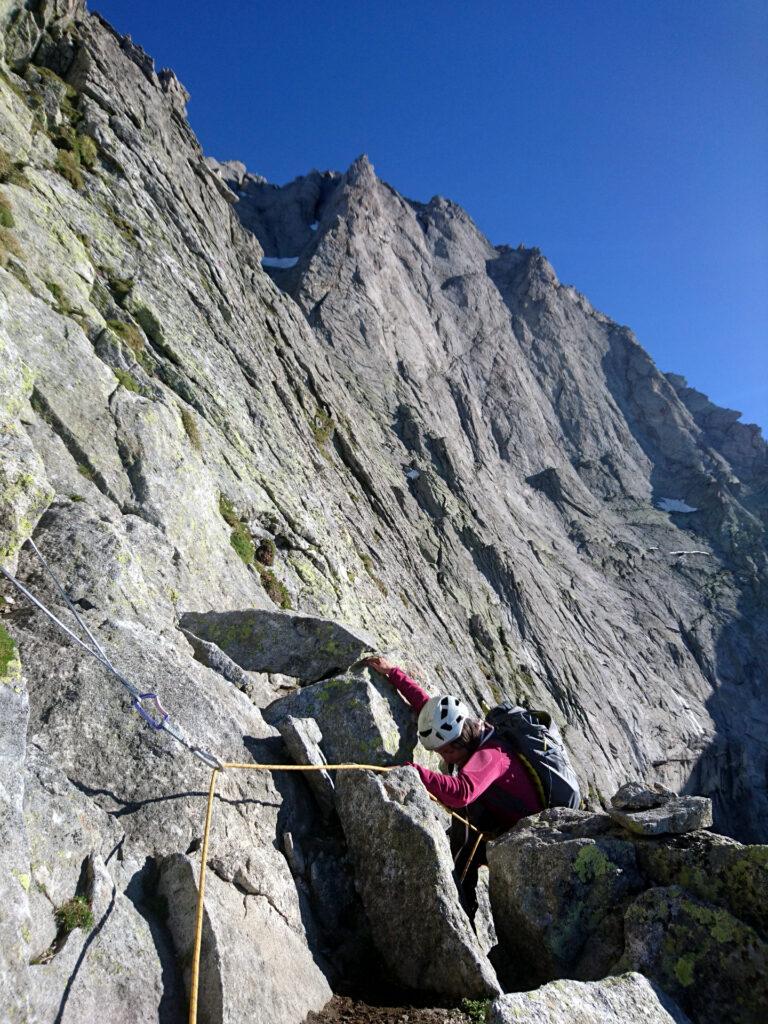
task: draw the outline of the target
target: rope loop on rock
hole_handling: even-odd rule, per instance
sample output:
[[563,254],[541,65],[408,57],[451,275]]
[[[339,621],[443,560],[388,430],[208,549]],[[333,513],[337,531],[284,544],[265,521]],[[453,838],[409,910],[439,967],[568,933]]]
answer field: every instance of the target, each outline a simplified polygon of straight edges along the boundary
[[[226,762],[212,769],[209,788],[201,850],[201,857],[191,977],[188,1024],[197,1024],[200,965],[204,914],[204,901],[208,850],[218,775],[223,770],[291,771],[298,772],[325,771],[371,771],[379,773],[386,773],[403,766],[387,766],[351,763],[310,765],[243,763]],[[432,794],[428,794],[433,801],[437,803],[449,814],[477,833],[476,840],[461,877],[462,882],[481,842],[488,837],[469,821],[449,808],[444,807]]]

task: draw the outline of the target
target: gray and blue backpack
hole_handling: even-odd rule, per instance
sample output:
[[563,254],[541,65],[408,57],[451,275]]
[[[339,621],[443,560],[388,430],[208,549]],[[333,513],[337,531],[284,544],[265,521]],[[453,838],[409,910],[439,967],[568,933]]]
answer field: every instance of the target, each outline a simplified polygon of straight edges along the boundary
[[485,719],[494,729],[496,737],[509,745],[526,767],[537,789],[545,807],[566,807],[579,809],[581,798],[578,781],[563,742],[559,729],[547,712],[538,710],[531,710],[518,706],[504,704],[490,710]]

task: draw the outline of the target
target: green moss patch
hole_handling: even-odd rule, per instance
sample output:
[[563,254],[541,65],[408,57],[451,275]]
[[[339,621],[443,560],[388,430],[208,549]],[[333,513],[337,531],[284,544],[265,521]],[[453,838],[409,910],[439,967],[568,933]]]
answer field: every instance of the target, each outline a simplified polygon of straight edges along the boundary
[[12,156],[8,151],[0,147],[0,182],[7,182],[9,179],[15,166]]
[[310,422],[311,430],[317,446],[324,455],[328,458],[328,454],[326,446],[333,435],[334,427],[332,416],[327,412],[318,406]]
[[9,228],[13,228],[15,224],[10,201],[4,194],[0,194],[0,227]]
[[249,565],[253,564],[255,555],[253,540],[247,528],[244,523],[239,522],[233,527],[230,539],[231,545],[245,564]]
[[464,998],[461,1002],[460,1007],[461,1011],[466,1015],[473,1024],[483,1024],[487,1021],[491,1000],[475,1000]]
[[89,170],[93,170],[96,164],[98,157],[98,147],[96,143],[90,136],[84,135],[77,135],[77,147],[79,154],[81,164]]
[[55,282],[45,281],[46,287],[53,297],[56,303],[58,311],[64,315],[68,315],[72,313],[72,308],[60,285]]
[[124,302],[134,285],[133,279],[124,279],[112,276],[108,276],[108,283],[109,289],[115,301],[118,305],[122,306]]
[[0,266],[5,267],[12,256],[22,260],[23,257],[23,250],[18,240],[11,230],[4,227],[0,227]]
[[73,152],[66,150],[60,150],[57,155],[54,167],[72,186],[75,190],[83,190],[85,182],[80,166],[79,160]]
[[180,413],[183,425],[186,433],[192,445],[198,452],[202,451],[202,442],[194,416],[187,408],[181,408]]
[[14,641],[4,626],[0,622],[0,681],[6,683],[16,679],[20,672],[20,663]]
[[144,338],[140,330],[133,324],[118,319],[108,319],[107,325],[120,339],[123,344],[129,349],[137,361],[148,374],[153,374],[155,365],[147,350]]
[[587,884],[595,881],[610,873],[614,866],[610,860],[596,845],[590,844],[581,848],[575,859],[573,867],[577,876],[582,883]]
[[233,503],[222,493],[219,499],[219,510],[226,523],[231,526],[235,526],[240,520],[235,510]]
[[114,369],[113,371],[120,384],[127,390],[137,394],[141,394],[142,390],[140,386],[132,375],[128,371],[121,369]]

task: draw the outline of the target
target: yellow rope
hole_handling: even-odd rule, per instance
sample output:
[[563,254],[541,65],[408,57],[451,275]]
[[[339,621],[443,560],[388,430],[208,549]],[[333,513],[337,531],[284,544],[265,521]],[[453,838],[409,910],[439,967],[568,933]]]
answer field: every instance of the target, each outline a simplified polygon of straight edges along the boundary
[[[221,769],[233,769],[271,771],[296,771],[300,772],[330,770],[368,770],[381,773],[389,772],[400,766],[386,766],[348,763],[331,765],[326,764],[314,765],[237,763],[224,763],[221,768],[214,768],[211,774],[201,853],[201,863],[199,880],[192,968],[190,983],[189,1024],[197,1024],[199,980],[204,912],[204,899],[208,849],[217,779]],[[449,814],[466,825],[478,834],[473,850],[465,866],[461,879],[463,881],[484,834],[471,823],[450,809],[443,807]],[[432,794],[428,794],[432,800],[443,806]]]
[[483,838],[483,833],[478,830],[478,834],[476,840],[469,857],[466,862],[460,878],[460,882],[464,882],[470,866],[474,858],[478,848]]
[[211,774],[201,855],[201,866],[198,890],[198,899],[196,913],[196,924],[194,950],[192,968],[192,981],[190,995],[189,1020],[190,1024],[197,1024],[197,1013],[201,944],[204,909],[204,899],[207,859],[207,854],[215,791],[219,768],[214,768]]

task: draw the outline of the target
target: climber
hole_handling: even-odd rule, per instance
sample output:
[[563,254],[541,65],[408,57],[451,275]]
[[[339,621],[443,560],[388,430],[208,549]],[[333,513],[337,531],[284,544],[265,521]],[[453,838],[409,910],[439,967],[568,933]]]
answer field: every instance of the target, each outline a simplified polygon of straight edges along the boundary
[[[544,802],[533,780],[518,756],[494,735],[494,728],[486,722],[472,717],[467,707],[457,698],[449,696],[431,697],[403,671],[380,656],[366,659],[363,664],[387,678],[418,715],[418,737],[425,748],[436,752],[456,775],[433,771],[418,764],[409,763],[417,770],[426,789],[448,808],[459,810],[477,828],[486,834],[499,835],[522,818],[543,810]],[[454,855],[455,874],[462,903],[472,921],[477,904],[475,892],[479,866],[485,862],[485,842],[481,843],[474,855],[462,883],[460,879],[474,848],[476,834],[458,820],[453,818],[450,833],[451,848]]]

